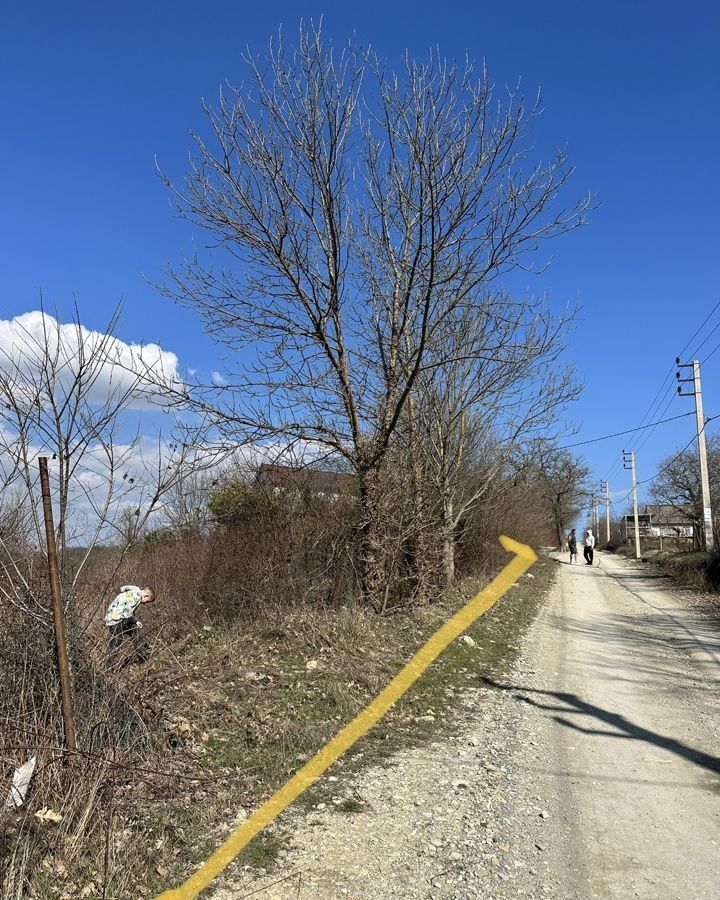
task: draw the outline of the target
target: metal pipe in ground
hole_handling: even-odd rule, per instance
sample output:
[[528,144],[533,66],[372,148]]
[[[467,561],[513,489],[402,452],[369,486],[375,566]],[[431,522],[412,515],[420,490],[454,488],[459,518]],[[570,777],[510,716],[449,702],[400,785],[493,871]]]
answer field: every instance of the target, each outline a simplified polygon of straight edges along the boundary
[[46,534],[47,554],[54,621],[54,627],[61,696],[61,702],[65,744],[67,748],[73,750],[77,749],[72,705],[71,688],[64,615],[61,593],[54,525],[47,462],[47,457],[39,457],[41,491]]

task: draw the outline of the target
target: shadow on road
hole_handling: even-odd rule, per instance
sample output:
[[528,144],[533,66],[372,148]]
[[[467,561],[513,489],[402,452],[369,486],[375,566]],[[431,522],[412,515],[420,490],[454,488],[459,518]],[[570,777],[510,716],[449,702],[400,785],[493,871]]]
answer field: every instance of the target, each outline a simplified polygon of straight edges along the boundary
[[[564,726],[586,734],[642,741],[664,749],[714,773],[720,773],[720,758],[693,748],[677,740],[634,724],[625,717],[583,700],[575,694],[566,692],[557,692],[517,685],[500,683],[488,677],[480,679],[489,687],[513,693],[514,699],[539,709],[559,713],[584,715],[611,726],[617,730],[611,731],[578,725],[561,715],[553,716],[553,719]],[[545,698],[553,698],[561,702],[562,706],[555,705],[550,701],[544,703],[528,695],[539,695]]]
[[612,647],[623,656],[623,661],[631,668],[640,668],[641,663],[650,665],[657,662],[657,654],[662,654],[663,660],[669,660],[672,651],[681,651],[683,659],[700,654],[704,656],[708,665],[717,668],[716,678],[720,673],[720,631],[716,625],[691,611],[684,613],[674,610],[664,610],[645,604],[645,614],[590,614],[586,619],[578,619],[571,616],[555,616],[552,620],[553,627],[557,630],[580,637],[597,645],[602,650]]

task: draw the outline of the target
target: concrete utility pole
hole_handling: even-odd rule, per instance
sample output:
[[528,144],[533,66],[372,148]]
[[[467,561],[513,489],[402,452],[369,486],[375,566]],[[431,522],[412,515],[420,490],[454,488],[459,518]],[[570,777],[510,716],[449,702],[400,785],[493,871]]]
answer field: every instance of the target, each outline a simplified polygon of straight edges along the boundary
[[605,495],[606,532],[606,541],[609,545],[610,539],[610,507],[609,484],[607,481],[600,481],[600,488],[604,491]]
[[637,493],[637,486],[635,460],[635,450],[631,451],[623,451],[623,459],[624,469],[631,469],[633,502],[634,518],[635,540],[635,555],[637,560],[641,557],[638,510]]
[[61,594],[52,506],[46,457],[39,457],[39,461],[41,489],[46,535],[48,564],[54,621],[55,637],[61,695],[61,704],[66,748],[77,750],[72,705],[70,679],[64,616]]
[[703,510],[703,518],[705,550],[709,560],[715,555],[711,502],[709,483],[705,429],[705,422],[703,410],[700,371],[700,363],[697,359],[688,364],[682,364],[678,356],[676,363],[679,368],[692,368],[693,379],[681,379],[679,370],[676,375],[679,382],[693,382],[693,392],[683,392],[681,384],[678,385],[678,395],[683,396],[694,396],[695,400],[696,418]]

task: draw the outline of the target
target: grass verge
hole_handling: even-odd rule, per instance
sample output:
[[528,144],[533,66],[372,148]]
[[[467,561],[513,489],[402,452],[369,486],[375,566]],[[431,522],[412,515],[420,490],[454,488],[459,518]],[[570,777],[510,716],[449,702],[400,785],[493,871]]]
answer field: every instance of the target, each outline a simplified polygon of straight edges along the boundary
[[[364,610],[341,610],[333,614],[301,610],[283,621],[282,630],[274,626],[257,627],[233,645],[239,652],[227,652],[223,678],[207,668],[228,636],[215,634],[202,641],[204,666],[191,662],[200,649],[188,650],[187,662],[195,673],[190,687],[194,700],[185,710],[195,710],[191,728],[208,736],[199,755],[212,770],[222,772],[226,795],[216,794],[213,814],[208,817],[209,839],[204,845],[190,848],[178,880],[219,843],[230,829],[216,826],[232,819],[232,801],[244,809],[254,808],[287,780],[301,765],[369,702],[415,651],[458,608],[485,585],[483,580],[469,580],[439,604],[417,609],[411,615],[382,618]],[[466,633],[471,641],[456,640],[375,728],[353,746],[333,768],[297,801],[305,809],[324,805],[345,814],[362,812],[363,800],[343,787],[359,768],[388,761],[399,749],[432,741],[455,724],[464,688],[476,684],[482,675],[501,675],[511,664],[519,650],[518,638],[533,620],[556,574],[557,562],[543,557],[521,581]],[[251,850],[251,844],[235,864],[270,869],[273,859]],[[281,819],[262,834],[277,849],[286,839]],[[189,810],[181,803],[176,815],[185,817]],[[223,705],[210,700],[211,695],[223,696]]]
[[[87,867],[78,853],[70,867],[53,845],[50,826],[44,826],[48,839],[45,875],[33,879],[32,898],[101,897],[128,900],[152,896],[181,881],[240,823],[248,811],[266,799],[379,692],[429,636],[487,581],[466,579],[460,588],[437,603],[385,618],[360,608],[318,609],[300,605],[267,612],[261,620],[192,629],[181,643],[158,654],[148,666],[123,670],[121,690],[136,698],[149,718],[157,723],[158,751],[145,766],[120,770],[98,797],[98,829],[86,848]],[[307,807],[332,804],[341,814],[360,813],[364,801],[342,787],[358,768],[386,760],[403,747],[434,740],[457,721],[463,690],[484,675],[502,675],[517,654],[519,636],[533,620],[556,572],[557,562],[544,557],[468,632],[466,640],[455,641],[382,720],[297,802]],[[261,871],[271,869],[286,839],[281,822],[255,838],[234,864]],[[99,859],[104,852],[107,867],[123,874],[99,891]],[[70,828],[75,814],[62,808],[64,827]]]

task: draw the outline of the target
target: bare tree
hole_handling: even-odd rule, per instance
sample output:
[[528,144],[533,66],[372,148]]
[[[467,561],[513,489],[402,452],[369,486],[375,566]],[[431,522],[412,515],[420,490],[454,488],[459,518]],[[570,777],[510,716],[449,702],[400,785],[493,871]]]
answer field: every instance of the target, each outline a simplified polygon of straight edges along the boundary
[[[159,362],[138,349],[138,365],[124,358],[113,332],[118,320],[114,314],[105,333],[87,331],[78,319],[66,326],[42,311],[32,315],[33,329],[15,319],[16,340],[0,352],[0,473],[5,497],[12,491],[12,532],[0,528],[0,597],[39,619],[47,618],[47,599],[32,573],[44,548],[44,530],[37,497],[38,455],[49,455],[56,508],[56,537],[64,598],[69,603],[94,549],[100,542],[119,541],[116,563],[152,517],[158,513],[165,498],[189,467],[206,467],[209,458],[203,443],[207,430],[201,425],[175,428],[174,437],[151,444],[138,433],[140,409],[158,401]],[[154,369],[154,383],[148,384],[147,367]],[[178,390],[168,372],[171,389]]]
[[202,530],[212,519],[208,506],[208,500],[222,475],[220,471],[199,470],[192,465],[186,473],[180,473],[176,482],[168,493],[163,507],[162,524],[175,533],[193,534]]
[[557,201],[572,172],[561,153],[549,164],[532,164],[524,171],[530,126],[540,111],[537,102],[528,108],[513,91],[497,102],[486,72],[475,73],[471,63],[451,64],[436,55],[421,64],[406,56],[396,74],[369,51],[353,45],[338,53],[324,44],[319,29],[301,29],[296,49],[272,44],[266,61],[246,56],[250,84],[224,91],[216,107],[205,106],[211,137],[195,136],[197,150],[184,183],[172,187],[180,216],[210,232],[216,258],[195,256],[170,273],[163,292],[199,312],[210,335],[233,351],[245,348],[255,364],[237,368],[230,385],[206,391],[203,401],[231,437],[252,430],[257,436],[312,442],[339,454],[358,477],[363,539],[363,586],[367,593],[378,589],[372,549],[377,475],[418,377],[441,358],[449,327],[459,315],[489,315],[490,283],[517,267],[542,266],[535,253],[544,240],[568,231],[583,222],[589,198],[567,208]]
[[590,471],[583,461],[550,441],[539,439],[530,444],[517,462],[518,477],[535,483],[546,505],[548,519],[554,530],[558,547],[563,546],[567,529],[583,508],[584,504],[591,495],[591,489],[588,483]]
[[519,455],[528,442],[536,442],[539,433],[546,435],[561,410],[578,395],[571,368],[560,361],[573,311],[556,320],[543,301],[517,303],[505,296],[500,304],[494,298],[456,320],[437,361],[431,358],[417,385],[418,450],[425,462],[425,475],[437,500],[442,537],[444,583],[451,586],[455,577],[455,544],[460,524],[474,506],[486,496],[494,480],[507,470],[511,455]]
[[[693,522],[696,546],[700,550],[704,519],[699,463],[697,451],[693,446],[672,455],[661,461],[658,474],[651,483],[651,493],[656,501],[669,506],[689,516]],[[708,471],[712,506],[715,510],[720,509],[720,434],[714,434],[707,438]],[[714,514],[714,526],[716,542],[720,537],[720,523],[717,522],[718,516]]]

